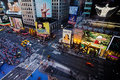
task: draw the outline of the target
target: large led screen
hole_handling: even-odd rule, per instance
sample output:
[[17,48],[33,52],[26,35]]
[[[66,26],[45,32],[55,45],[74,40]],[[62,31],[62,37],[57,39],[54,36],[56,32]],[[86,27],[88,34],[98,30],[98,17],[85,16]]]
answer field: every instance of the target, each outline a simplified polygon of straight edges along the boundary
[[49,35],[50,33],[50,31],[49,22],[45,22],[41,23],[37,22],[39,23],[36,22],[36,30],[38,35],[41,34],[45,34]]
[[83,30],[78,29],[74,29],[74,33],[73,40],[74,38],[73,42],[79,44],[81,42],[83,34],[84,34]]
[[11,27],[12,26],[14,27],[12,28],[19,29],[23,28],[22,20],[19,18],[17,18],[9,17],[11,23]]
[[0,14],[4,14],[6,10],[4,9],[6,9],[5,5],[3,1],[0,1]]
[[69,9],[69,14],[76,15],[77,15],[78,9],[78,7],[76,6],[70,6]]
[[6,14],[12,14],[21,15],[21,11],[20,2],[22,0],[7,0],[7,9]]
[[63,29],[63,43],[70,44],[71,43],[71,39],[72,31],[70,30]]
[[72,25],[76,24],[76,22],[77,16],[75,15],[69,15],[69,19],[68,23],[70,24],[74,24]]
[[[120,16],[118,13],[120,9],[120,0],[93,0],[93,4],[91,14],[91,16],[95,16],[95,15],[99,17],[103,17],[106,18],[106,17],[108,18],[112,17],[112,19],[110,20],[115,19],[114,21],[117,20],[118,17],[116,16]],[[115,17],[117,18],[114,18]]]
[[52,1],[50,0],[35,0],[36,7],[36,11],[37,17],[52,17]]
[[103,34],[94,32],[86,31],[84,31],[83,40],[82,38],[82,43],[85,44],[92,46],[96,48],[107,49],[107,47],[111,39],[112,35]]

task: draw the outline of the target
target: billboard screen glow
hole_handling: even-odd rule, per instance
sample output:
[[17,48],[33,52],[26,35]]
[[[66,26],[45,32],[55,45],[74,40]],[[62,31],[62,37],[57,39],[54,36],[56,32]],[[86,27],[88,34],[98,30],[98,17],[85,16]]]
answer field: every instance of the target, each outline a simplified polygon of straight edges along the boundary
[[37,17],[52,17],[52,1],[50,0],[35,0],[36,7],[36,11]]

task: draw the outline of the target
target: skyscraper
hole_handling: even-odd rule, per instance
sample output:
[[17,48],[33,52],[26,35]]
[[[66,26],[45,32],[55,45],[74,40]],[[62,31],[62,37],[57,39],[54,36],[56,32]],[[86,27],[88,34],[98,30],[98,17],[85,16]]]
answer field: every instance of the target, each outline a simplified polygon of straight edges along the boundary
[[21,4],[20,2],[21,6],[22,15],[23,23],[27,25],[35,26],[36,17],[35,16],[35,7],[34,0],[21,0]]
[[64,21],[68,20],[69,14],[69,10],[70,0],[52,0],[52,17],[59,20],[60,23],[64,22]]

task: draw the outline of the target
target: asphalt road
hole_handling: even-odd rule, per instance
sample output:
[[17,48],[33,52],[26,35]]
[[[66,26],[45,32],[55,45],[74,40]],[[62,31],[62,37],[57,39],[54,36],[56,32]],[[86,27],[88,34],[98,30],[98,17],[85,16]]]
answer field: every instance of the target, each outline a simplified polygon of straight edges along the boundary
[[[51,58],[60,63],[68,67],[73,71],[77,72],[79,76],[87,77],[87,79],[89,79],[89,75],[90,76],[97,80],[100,79],[98,80],[103,80],[104,78],[104,60],[97,58],[93,58],[93,59],[89,57],[87,57],[91,59],[89,60],[90,59],[86,59],[78,57],[65,53],[61,53],[61,55],[57,55],[52,53],[52,51],[56,50],[50,46],[49,46],[45,48],[46,52],[45,50],[44,55],[45,56],[49,55],[47,54],[51,55]],[[58,38],[59,40],[62,36],[62,31],[60,31],[56,34],[58,35],[57,38],[50,42],[50,43],[54,44],[52,43],[58,43]],[[86,63],[87,61],[93,63],[94,65],[94,67],[93,68],[89,66],[86,65]]]
[[35,53],[42,54],[44,48],[45,52],[43,53],[44,57],[47,57],[48,54],[51,55],[51,58],[60,63],[68,67],[73,71],[77,72],[78,74],[78,75],[86,77],[90,80],[89,78],[89,74],[93,76],[95,78],[97,79],[95,80],[103,80],[104,74],[104,63],[101,59],[97,59],[98,61],[99,62],[88,61],[91,62],[96,66],[93,68],[92,68],[88,66],[85,63],[89,60],[87,60],[83,58],[76,57],[72,55],[66,54],[68,53],[63,53],[60,55],[53,54],[52,51],[55,50],[55,49],[51,47],[51,45],[58,42],[58,39],[62,37],[62,32],[61,30],[55,34],[57,35],[56,39],[52,40],[51,40],[47,42],[48,44],[47,46],[40,44],[37,40],[39,39],[33,39],[33,37],[31,36],[23,37],[25,36],[18,35],[15,33],[9,33],[3,32],[5,31],[0,32],[0,36],[9,39],[14,42],[20,44],[22,40],[26,39],[30,41],[32,45],[31,47],[37,52]]

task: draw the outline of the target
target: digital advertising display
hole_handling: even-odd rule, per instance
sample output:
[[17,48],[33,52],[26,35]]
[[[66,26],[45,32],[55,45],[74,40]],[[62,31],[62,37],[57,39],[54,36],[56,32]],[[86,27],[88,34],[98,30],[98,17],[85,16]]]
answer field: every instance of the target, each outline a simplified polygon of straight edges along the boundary
[[69,21],[74,22],[76,22],[77,16],[75,15],[70,15],[69,17]]
[[9,21],[9,17],[6,15],[0,15],[0,23],[8,23]]
[[4,14],[6,10],[5,11],[6,7],[3,1],[0,1],[0,14]]
[[17,18],[9,17],[11,25],[12,27],[13,25],[13,28],[20,30],[22,27],[23,29],[23,24],[21,19],[19,18]]
[[71,37],[72,31],[70,30],[63,29],[63,43],[70,44],[71,42]]
[[[118,7],[118,6],[113,7],[109,7],[109,4],[107,4],[103,7],[101,7],[97,5],[95,5],[95,8],[98,16],[101,17],[109,17],[115,12]],[[110,12],[111,11],[113,12]]]
[[[93,0],[93,7],[92,7],[91,16],[98,16],[99,18],[112,18],[110,19],[111,21],[115,21],[116,20],[117,21],[118,20],[118,16],[120,16],[119,14],[119,10],[120,10],[120,0]],[[108,20],[109,20],[109,19]]]
[[74,24],[72,25],[76,24],[76,22],[77,16],[75,15],[69,15],[69,19],[68,23],[70,24]]
[[35,0],[36,7],[36,11],[37,17],[52,17],[52,0]]
[[84,34],[83,30],[78,29],[74,29],[74,31],[73,42],[79,44],[81,42],[83,34]]
[[45,34],[50,35],[50,29],[49,22],[44,22],[42,23],[36,22],[36,31],[38,35],[41,34]]
[[12,14],[21,15],[21,11],[20,2],[22,0],[8,0],[7,3],[8,1],[7,5],[8,9],[7,8],[6,14]]
[[94,32],[86,31],[84,31],[84,34],[82,40],[83,45],[84,44],[88,44],[89,45],[97,48],[104,49],[106,50],[108,45],[109,45],[109,43],[112,37],[112,35],[103,34]]
[[78,7],[76,6],[70,6],[69,9],[69,14],[76,15],[77,15],[78,9]]

